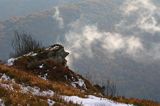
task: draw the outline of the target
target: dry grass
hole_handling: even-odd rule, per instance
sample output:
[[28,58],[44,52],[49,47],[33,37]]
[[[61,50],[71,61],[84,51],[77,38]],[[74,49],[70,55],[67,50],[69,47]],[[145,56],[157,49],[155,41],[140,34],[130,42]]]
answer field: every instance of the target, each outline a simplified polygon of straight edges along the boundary
[[[29,105],[30,106],[48,106],[48,105],[47,101],[48,97],[33,96],[32,94],[24,94],[20,92],[18,92],[6,90],[2,88],[0,88],[0,98],[3,99],[6,106],[10,106],[12,103],[12,106],[17,106],[19,103],[19,106],[27,106],[28,103]],[[74,104],[71,102],[68,103],[66,102],[58,96],[55,95],[55,96],[49,98],[50,99],[54,101],[55,101],[57,102],[53,105],[56,106],[80,106],[76,104]]]
[[24,84],[32,86],[36,86],[42,89],[43,90],[47,90],[49,89],[54,91],[58,93],[58,94],[71,95],[77,95],[83,97],[85,96],[85,93],[83,93],[78,89],[76,89],[68,85],[66,85],[66,83],[55,81],[44,80],[40,78],[29,72],[27,73],[24,71],[19,70],[12,67],[9,67],[4,65],[0,65],[0,73],[4,73],[12,78],[14,78],[16,82],[20,83],[20,84],[24,83]]
[[160,106],[160,104],[157,102],[152,101],[148,100],[138,99],[132,98],[118,97],[114,97],[112,98],[108,98],[118,102],[129,104],[134,104],[136,106]]
[[[22,84],[22,83],[26,85],[35,86],[39,87],[42,90],[47,90],[49,89],[55,91],[56,93],[55,97],[54,95],[53,97],[43,97],[37,96],[30,94],[24,94],[20,92],[18,86],[14,85],[14,89],[16,89],[15,91],[7,90],[3,88],[0,88],[0,98],[4,100],[6,105],[14,104],[13,105],[13,106],[17,106],[17,104],[20,104],[20,106],[25,106],[28,104],[30,104],[32,106],[47,106],[47,99],[49,98],[52,100],[56,101],[55,106],[78,106],[77,104],[69,103],[66,102],[58,96],[56,96],[57,95],[75,95],[82,96],[82,98],[85,94],[81,92],[80,91],[80,90],[72,88],[73,87],[68,86],[61,82],[47,81],[42,79],[38,77],[37,77],[31,73],[26,73],[25,71],[21,71],[12,67],[9,67],[4,65],[0,65],[0,73],[4,73],[14,79],[17,83]],[[7,82],[0,82],[3,83],[10,83],[6,81]]]
[[[56,101],[56,102],[55,106],[79,106],[76,104],[71,103],[67,103],[57,95],[69,95],[67,96],[76,95],[81,97],[85,97],[85,95],[92,94],[94,93],[94,91],[98,93],[95,88],[88,88],[93,90],[90,91],[82,92],[78,89],[72,87],[68,85],[67,84],[66,82],[58,81],[44,80],[38,77],[32,73],[31,72],[27,72],[23,70],[17,69],[13,67],[10,67],[0,64],[0,73],[4,73],[14,79],[17,83],[22,84],[28,85],[33,87],[34,85],[42,89],[40,90],[47,90],[49,89],[55,91],[56,93],[57,94],[52,97],[45,97],[35,96],[31,94],[24,94],[18,91],[18,86],[14,85],[14,88],[17,89],[17,92],[10,91],[3,88],[0,88],[0,98],[4,100],[6,105],[14,104],[12,105],[15,106],[18,104],[21,104],[22,106],[26,106],[27,103],[31,105],[32,106],[47,106],[47,100],[48,98],[52,100]],[[115,101],[129,104],[133,104],[137,106],[160,106],[160,104],[156,103],[156,102],[144,100],[134,99],[128,99],[121,97],[117,97],[113,98],[108,98]],[[92,86],[88,81],[88,86]],[[97,94],[96,96],[98,96]],[[86,81],[87,83],[87,80]]]

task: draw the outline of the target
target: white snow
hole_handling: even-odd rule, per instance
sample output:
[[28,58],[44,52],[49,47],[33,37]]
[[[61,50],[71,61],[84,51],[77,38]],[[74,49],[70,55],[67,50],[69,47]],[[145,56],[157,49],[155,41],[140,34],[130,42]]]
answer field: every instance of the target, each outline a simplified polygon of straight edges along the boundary
[[55,103],[56,102],[50,99],[46,100],[48,101],[48,105],[51,106],[53,106]]
[[55,50],[59,49],[59,46],[54,46],[53,49]]
[[30,56],[36,56],[37,54],[38,53],[34,53]]
[[12,84],[1,84],[0,82],[0,87],[5,89],[8,90],[14,91],[13,86]]
[[[5,74],[3,74],[0,78],[0,87],[1,87],[8,90],[12,90],[13,92],[13,84],[12,83],[14,83],[14,80],[11,80],[10,77]],[[7,83],[8,84],[3,83],[1,83],[6,81],[11,81],[11,83]]]
[[55,47],[51,47],[44,49],[47,50],[51,51],[59,49],[59,46],[53,46]]
[[25,56],[36,56],[37,54],[38,53],[30,52],[27,54],[22,55]]
[[6,81],[10,80],[10,77],[8,76],[4,73],[1,77],[0,80],[2,80]]
[[[0,78],[0,87],[4,88],[5,89],[14,91],[15,90],[14,87],[15,84],[20,87],[20,92],[25,93],[31,93],[33,95],[39,96],[43,96],[52,97],[54,94],[55,93],[51,90],[44,90],[42,91],[39,87],[33,86],[35,87],[27,86],[20,84],[16,83],[14,79],[12,79],[8,76],[5,74],[3,74]],[[3,81],[8,81],[6,83]]]
[[9,60],[8,58],[7,65],[10,66],[14,65],[14,60],[15,62],[16,58],[10,58]]
[[47,73],[42,76],[40,75],[38,76],[44,80],[47,80],[48,73]]
[[5,106],[4,102],[1,98],[0,101],[0,106]]
[[[53,97],[55,93],[53,92],[55,91],[49,90],[41,90],[39,87],[35,86],[34,87],[28,86],[24,86],[26,85],[16,83],[14,79],[12,79],[8,76],[6,74],[2,74],[0,73],[2,76],[0,78],[0,87],[1,87],[8,90],[14,91],[16,92],[17,90],[15,89],[14,88],[15,83],[20,89],[18,89],[19,92],[26,94],[28,94],[28,93],[33,95],[45,97]],[[70,102],[70,101],[76,104],[78,104],[84,106],[133,106],[132,104],[128,104],[118,103],[105,98],[98,97],[91,95],[86,96],[86,98],[82,98],[77,96],[65,96],[61,95],[61,98],[65,100],[66,102]],[[49,106],[53,106],[55,103],[56,102],[50,99],[47,99],[47,102]],[[84,81],[80,79],[79,80],[78,82],[77,80],[77,84],[79,84],[79,86],[84,86]],[[2,99],[0,99],[0,106],[5,106],[4,103]]]
[[29,86],[25,87],[26,86],[21,86],[21,92],[24,93],[30,93],[37,96],[42,96],[46,97],[44,96],[52,97],[54,94],[55,93],[51,90],[41,91],[39,87],[33,87]]
[[[7,60],[7,65],[10,66],[14,65],[14,61],[22,57],[22,56],[15,58],[11,58]],[[37,54],[38,53],[31,52],[27,54],[22,55],[25,56],[36,56]]]
[[38,67],[41,69],[42,69],[44,65],[45,64],[43,64]]
[[76,84],[75,83],[71,83],[71,85],[75,88],[76,88]]
[[70,101],[76,104],[78,104],[84,106],[134,106],[131,104],[126,104],[114,102],[105,98],[102,98],[91,95],[90,94],[87,98],[83,98],[76,96],[62,96],[62,97],[65,101],[70,102]]
[[76,83],[79,87],[82,87],[86,89],[86,87],[85,83],[82,79],[78,79],[78,81],[73,82],[70,84],[74,87],[76,87]]

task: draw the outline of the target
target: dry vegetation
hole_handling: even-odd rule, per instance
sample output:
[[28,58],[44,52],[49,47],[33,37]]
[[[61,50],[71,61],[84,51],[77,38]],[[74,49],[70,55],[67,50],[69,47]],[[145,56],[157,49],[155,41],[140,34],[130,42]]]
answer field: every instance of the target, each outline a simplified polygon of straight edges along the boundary
[[129,104],[134,104],[136,106],[160,106],[160,104],[157,102],[152,101],[148,100],[138,99],[132,98],[118,97],[112,97],[114,98],[106,97],[108,98],[118,102]]
[[[84,93],[80,92],[80,90],[73,88],[69,86],[66,86],[64,83],[60,82],[47,81],[42,79],[38,77],[37,77],[31,73],[27,73],[23,71],[18,70],[12,67],[8,67],[4,65],[0,65],[0,73],[4,73],[14,79],[17,83],[22,84],[22,83],[28,85],[32,86],[36,86],[40,88],[42,89],[40,90],[48,90],[48,89],[52,90],[56,92],[56,93],[57,94],[50,98],[51,99],[55,101],[57,101],[56,102],[55,106],[77,106],[77,105],[70,102],[71,103],[67,103],[62,99],[58,96],[57,95],[76,95],[84,97]],[[16,88],[16,92],[14,91],[7,90],[3,88],[0,88],[0,98],[4,100],[6,105],[13,104],[13,106],[17,106],[15,105],[20,104],[23,106],[24,106],[27,104],[31,104],[31,106],[47,106],[47,99],[50,97],[45,97],[37,96],[30,94],[24,94],[20,92],[18,86],[17,87],[15,83],[14,88]],[[10,82],[6,82],[4,83],[8,83]]]
[[[81,97],[85,97],[85,95],[92,94],[95,89],[90,91],[82,92],[78,89],[68,85],[65,82],[59,81],[44,80],[38,77],[32,73],[30,72],[26,72],[27,70],[23,71],[19,69],[17,69],[13,67],[9,67],[5,65],[1,64],[0,65],[0,73],[4,73],[14,79],[19,84],[23,84],[21,83],[31,86],[36,86],[42,89],[43,90],[47,90],[49,89],[55,91],[56,93],[53,97],[49,97],[37,96],[30,94],[24,94],[18,91],[19,88],[18,88],[15,83],[14,88],[15,88],[17,92],[4,89],[5,88],[0,88],[0,98],[4,100],[6,105],[13,104],[13,106],[15,106],[18,104],[22,105],[20,106],[24,106],[27,104],[31,104],[31,106],[47,106],[47,99],[50,99],[56,102],[54,106],[79,106],[70,102],[71,103],[67,103],[57,95],[76,95]],[[133,104],[137,106],[160,106],[160,104],[159,104],[155,102],[145,100],[133,99],[127,99],[123,97],[111,97],[113,98],[106,97],[115,101],[129,104]],[[4,82],[7,83],[9,82]]]
[[[10,106],[8,105],[12,104],[12,106],[17,106],[18,103],[19,105],[20,106],[27,106],[27,104],[30,104],[30,106],[48,106],[48,105],[47,101],[48,97],[35,96],[34,94],[34,96],[31,94],[26,94],[19,92],[15,92],[14,90],[14,92],[6,90],[2,88],[0,88],[0,98],[4,100],[6,106]],[[58,96],[55,95],[55,96],[48,98],[54,101],[55,101],[57,102],[53,105],[56,106],[80,106],[76,104],[74,104],[71,102],[68,103],[66,102]]]
[[71,95],[77,95],[83,97],[84,97],[85,94],[83,93],[78,89],[76,89],[72,87],[65,84],[66,83],[55,81],[57,82],[53,81],[49,81],[49,80],[47,81],[42,79],[38,77],[37,77],[31,73],[30,72],[26,73],[25,71],[18,70],[12,67],[9,67],[4,65],[0,65],[0,73],[4,73],[12,78],[14,78],[16,82],[21,83],[22,83],[32,86],[37,86],[42,89],[45,90],[49,89],[52,90],[53,90],[60,94]]

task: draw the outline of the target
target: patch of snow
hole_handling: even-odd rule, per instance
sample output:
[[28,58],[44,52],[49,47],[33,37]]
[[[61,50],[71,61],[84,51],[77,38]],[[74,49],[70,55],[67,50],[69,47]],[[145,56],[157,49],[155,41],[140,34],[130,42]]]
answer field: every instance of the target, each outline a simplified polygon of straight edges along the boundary
[[1,98],[0,101],[0,106],[5,106],[4,102]]
[[25,56],[36,56],[37,54],[38,53],[30,52],[27,54],[22,55]]
[[40,75],[38,76],[44,80],[47,80],[48,74],[49,73],[47,73],[42,76]]
[[88,98],[83,98],[76,96],[62,96],[62,97],[65,101],[70,102],[70,101],[76,104],[78,104],[84,106],[135,106],[131,104],[126,104],[114,102],[105,98],[96,97],[96,96],[89,95]]
[[49,50],[51,48],[49,47],[47,48],[45,48],[45,50]]
[[7,81],[12,79],[4,73],[1,77],[0,80]]
[[43,64],[38,67],[41,69],[44,67],[44,64]]
[[46,100],[48,101],[48,105],[51,106],[53,106],[55,103],[56,102],[50,99]]
[[83,88],[87,89],[85,83],[82,79],[79,78],[78,81],[73,82],[70,84],[74,87],[76,87],[77,84],[79,87],[83,87]]
[[75,83],[71,83],[71,84],[75,89],[77,87]]
[[37,54],[38,53],[34,53],[30,56],[36,56]]
[[14,91],[13,86],[13,84],[4,84],[0,83],[0,87],[5,89],[8,90]]
[[[14,81],[10,79],[10,77],[5,74],[3,74],[0,78],[0,87],[1,87],[8,90],[12,90],[13,92],[13,86],[12,81]],[[2,83],[4,81],[11,81],[11,83],[6,83],[8,84]]]
[[55,50],[59,49],[59,46],[54,46],[53,49]]
[[39,87],[34,87],[26,86],[28,87],[22,86],[21,87],[21,92],[24,93],[30,93],[37,96],[42,96],[46,97],[45,96],[51,97],[55,94],[54,93],[52,90],[42,91],[41,91]]
[[14,61],[18,58],[10,58],[9,60],[8,58],[7,65],[10,66],[14,65]]
[[[9,66],[10,66],[14,65],[14,61],[22,57],[23,56],[19,56],[21,57],[13,58],[8,59],[7,64]],[[22,55],[25,56],[36,56],[37,54],[38,53],[30,52],[27,54]]]
[[59,46],[53,46],[55,47],[51,47],[44,49],[47,50],[51,51],[59,49]]
[[[35,87],[20,85],[22,84],[17,84],[14,79],[12,79],[8,76],[6,74],[2,74],[2,76],[0,78],[0,87],[4,88],[5,89],[14,91],[15,90],[13,86],[16,84],[16,85],[20,87],[20,92],[25,93],[30,93],[37,96],[41,96],[52,97],[54,94],[55,93],[51,90],[43,90],[43,91],[38,87],[35,86]],[[2,81],[9,81],[7,83]]]

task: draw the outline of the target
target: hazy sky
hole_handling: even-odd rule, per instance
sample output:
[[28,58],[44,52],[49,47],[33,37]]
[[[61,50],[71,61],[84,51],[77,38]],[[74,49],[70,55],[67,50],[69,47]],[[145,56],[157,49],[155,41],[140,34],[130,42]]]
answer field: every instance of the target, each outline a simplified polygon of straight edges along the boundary
[[68,2],[71,2],[72,1],[72,3],[77,1],[78,0],[0,0],[0,20],[5,20],[9,18],[9,17],[16,16],[22,16],[26,15],[25,16],[35,12],[45,11],[44,10],[53,8],[56,5],[62,5]]

